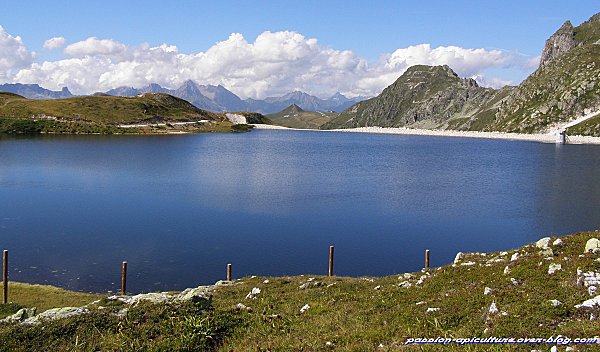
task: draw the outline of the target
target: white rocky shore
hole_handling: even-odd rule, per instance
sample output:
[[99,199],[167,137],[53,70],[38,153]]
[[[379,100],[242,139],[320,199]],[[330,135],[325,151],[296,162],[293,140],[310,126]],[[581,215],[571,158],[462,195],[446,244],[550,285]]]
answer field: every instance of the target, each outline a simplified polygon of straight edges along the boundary
[[[406,135],[429,136],[458,137],[467,138],[501,139],[539,142],[546,143],[556,143],[557,137],[555,133],[539,134],[525,134],[515,133],[493,132],[462,131],[448,130],[432,130],[424,129],[402,128],[366,127],[359,127],[359,128],[324,130],[311,130],[309,131],[332,132],[361,133],[388,134]],[[578,136],[568,136],[568,144],[600,144],[600,137]],[[303,130],[271,125],[259,124],[254,124],[256,129],[272,129],[295,130]]]

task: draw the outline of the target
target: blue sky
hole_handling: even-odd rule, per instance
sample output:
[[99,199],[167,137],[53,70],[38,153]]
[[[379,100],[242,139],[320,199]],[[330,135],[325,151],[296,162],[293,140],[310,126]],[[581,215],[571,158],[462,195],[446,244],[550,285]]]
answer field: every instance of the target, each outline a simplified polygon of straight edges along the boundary
[[[426,64],[444,63],[450,52],[458,52],[470,62],[479,54],[486,63],[470,67],[451,60],[447,63],[461,75],[476,76],[481,83],[496,86],[506,83],[518,83],[536,68],[524,62],[539,55],[546,39],[567,19],[578,25],[600,10],[600,2],[596,0],[566,1],[386,1],[361,2],[345,1],[303,1],[293,2],[271,1],[144,1],[94,1],[10,2],[3,4],[0,20],[7,41],[19,37],[29,56],[13,60],[17,63],[0,74],[0,81],[26,81],[56,88],[64,85],[83,93],[117,84],[140,85],[153,78],[163,85],[176,85],[186,78],[210,84],[222,84],[243,96],[275,95],[289,89],[313,90],[314,95],[327,95],[339,90],[350,95],[375,93],[391,82],[411,63],[421,60]],[[214,67],[215,72],[199,71],[191,65],[207,66],[207,59],[190,60],[200,53],[206,53],[218,43],[229,40],[231,33],[239,33],[251,48],[258,36],[267,31],[274,33],[293,33],[303,37],[283,36],[267,38],[267,53],[273,46],[284,46],[289,39],[308,48],[298,49],[297,56],[278,56],[280,62],[267,72],[256,72],[256,67],[246,66],[243,71],[232,73],[233,67],[244,66],[224,54],[235,56],[235,50],[220,50],[210,61],[229,62],[230,67]],[[159,73],[156,68],[174,60],[164,58],[156,65],[140,64],[140,52],[163,45],[174,47],[181,59],[177,70]],[[401,54],[413,56],[414,46],[428,44],[430,49],[420,50],[421,56],[402,64],[386,62],[397,49],[413,48]],[[80,60],[77,65],[106,65],[106,72],[78,70],[57,71],[57,66],[76,65],[68,60]],[[314,78],[318,69],[334,60],[349,60],[344,67],[330,67],[319,74],[334,77],[331,81],[339,86],[327,85],[327,80]],[[262,66],[265,55],[247,52],[240,60]],[[67,50],[69,45],[84,41],[91,37],[97,38],[98,42],[86,42],[88,50]],[[45,41],[53,37],[65,38],[61,45],[49,50],[43,47]],[[295,78],[276,77],[274,71],[289,71]],[[299,66],[315,74],[298,79],[303,73],[292,66]],[[339,59],[339,54],[351,51],[352,58]],[[110,49],[100,51],[89,48],[110,45]],[[134,70],[136,75],[126,75],[117,70]],[[482,49],[486,52],[463,52],[455,48],[469,50]],[[317,49],[308,41],[313,38],[317,40]],[[238,79],[243,72],[250,73],[244,80]],[[248,88],[253,79],[258,81],[256,87]],[[343,80],[363,80],[353,85]],[[42,68],[44,62],[53,63],[52,67]],[[308,58],[322,55],[322,61]],[[500,50],[504,55],[491,57]],[[4,56],[11,54],[6,50],[0,52]],[[84,61],[85,56],[97,59]],[[238,46],[241,38],[234,38]]]

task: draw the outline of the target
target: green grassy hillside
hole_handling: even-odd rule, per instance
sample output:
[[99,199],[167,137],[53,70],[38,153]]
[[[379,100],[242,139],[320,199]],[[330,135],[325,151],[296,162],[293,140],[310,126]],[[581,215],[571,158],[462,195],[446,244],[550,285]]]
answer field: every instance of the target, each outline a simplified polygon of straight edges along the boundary
[[[242,125],[232,125],[224,114],[219,114],[201,110],[186,101],[167,94],[154,94],[150,93],[134,97],[119,97],[98,95],[49,100],[39,100],[27,99],[15,94],[0,92],[0,133],[23,133],[104,134],[177,133],[200,132],[237,132],[250,130],[250,126]],[[253,113],[244,113],[249,121],[264,121],[264,116]],[[120,125],[141,125],[125,128]]]
[[54,117],[60,119],[82,122],[91,122],[103,124],[122,124],[161,120],[178,121],[189,121],[206,120],[225,121],[223,116],[202,110],[195,107],[186,101],[166,94],[146,94],[136,97],[86,96],[65,99],[45,100],[39,100],[27,99],[14,94],[6,93],[0,93],[0,118],[33,118]]
[[338,113],[332,112],[323,112],[305,111],[298,106],[294,104],[277,113],[268,115],[267,116],[274,124],[290,128],[305,129],[318,129],[323,125],[339,115]]
[[[569,338],[598,336],[600,331],[600,308],[578,308],[574,307],[593,297],[583,285],[578,285],[578,272],[595,272],[600,278],[600,254],[584,253],[586,242],[593,237],[600,237],[599,232],[588,232],[550,239],[548,249],[542,249],[533,244],[505,252],[465,254],[454,264],[419,272],[382,277],[345,278],[310,275],[287,277],[247,277],[236,281],[231,285],[216,286],[211,307],[199,307],[192,304],[170,305],[143,304],[131,307],[119,306],[110,309],[128,308],[127,318],[113,315],[109,309],[92,309],[90,314],[36,326],[0,325],[0,351],[44,351],[144,350],[293,351],[397,351],[529,351],[534,349],[548,351],[553,344],[457,345],[405,345],[409,338],[536,337],[546,338],[560,334]],[[580,351],[600,350],[600,345],[571,345]],[[81,297],[73,296],[72,302],[63,299],[59,305],[81,305]],[[14,304],[26,306],[37,305],[34,298]],[[245,297],[254,288],[261,289],[254,299]],[[53,292],[40,292],[40,299],[48,301]],[[5,315],[17,307],[4,306]],[[561,266],[552,273],[548,272],[551,266]]]

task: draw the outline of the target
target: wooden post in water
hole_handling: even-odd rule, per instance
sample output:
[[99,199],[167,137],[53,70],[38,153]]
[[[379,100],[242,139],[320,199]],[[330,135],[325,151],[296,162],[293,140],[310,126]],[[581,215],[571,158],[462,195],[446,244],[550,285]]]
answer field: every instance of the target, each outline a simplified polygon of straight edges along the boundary
[[426,249],[425,254],[425,269],[428,269],[430,264],[430,250],[428,249]]
[[329,265],[328,276],[333,276],[334,255],[334,246],[330,246],[329,249]]
[[227,266],[227,281],[231,281],[232,279],[232,274],[231,276],[232,270],[232,264],[228,263]]
[[124,295],[126,294],[126,290],[127,272],[127,261],[123,261],[122,264],[122,281],[121,294]]
[[8,250],[3,250],[3,303],[6,304],[8,303]]

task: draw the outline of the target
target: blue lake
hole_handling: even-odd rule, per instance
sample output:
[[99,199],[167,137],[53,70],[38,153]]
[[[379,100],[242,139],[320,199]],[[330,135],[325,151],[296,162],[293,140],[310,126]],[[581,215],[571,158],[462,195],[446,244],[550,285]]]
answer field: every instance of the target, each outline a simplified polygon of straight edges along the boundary
[[119,290],[121,261],[129,261],[128,291],[176,290],[224,279],[226,263],[233,263],[233,276],[262,275],[327,274],[328,245],[335,245],[335,274],[347,276],[383,275],[420,270],[424,263],[424,249],[430,248],[432,266],[450,263],[458,251],[491,251],[511,249],[547,236],[600,228],[600,145],[556,145],[527,142],[439,137],[258,130],[249,133],[154,136],[47,136],[22,138],[0,137],[0,247],[10,250],[10,280],[52,284],[69,289],[102,292]]

